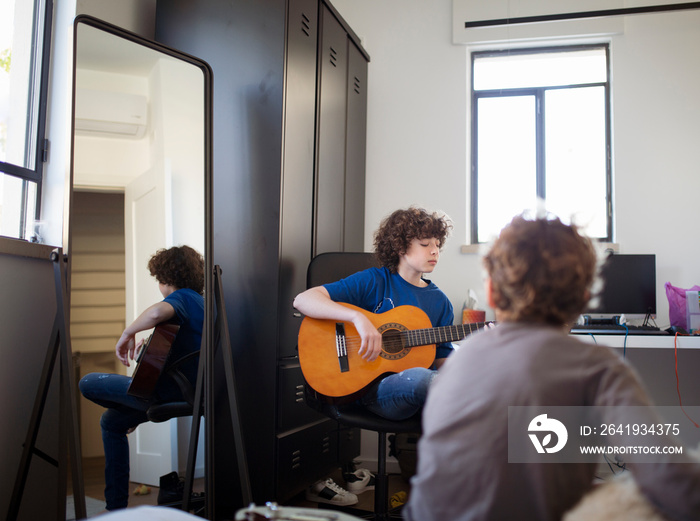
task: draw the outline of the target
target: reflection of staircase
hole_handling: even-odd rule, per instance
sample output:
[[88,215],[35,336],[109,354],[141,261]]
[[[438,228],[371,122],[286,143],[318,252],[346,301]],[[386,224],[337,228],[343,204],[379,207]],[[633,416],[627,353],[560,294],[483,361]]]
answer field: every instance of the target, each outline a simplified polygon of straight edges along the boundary
[[71,293],[70,297],[71,311],[70,327],[72,350],[77,353],[109,352],[114,354],[114,347],[125,326],[125,289],[124,200],[123,194],[76,191],[73,196],[70,266]]
[[[123,373],[124,367],[118,363],[114,353],[114,347],[125,326],[125,271],[124,248],[124,194],[76,191],[73,195],[71,254],[70,258],[71,268],[70,327],[71,343],[76,369],[76,385],[80,377],[92,372]],[[82,398],[78,392],[81,447],[84,457],[102,456],[103,451],[99,420],[105,409]]]

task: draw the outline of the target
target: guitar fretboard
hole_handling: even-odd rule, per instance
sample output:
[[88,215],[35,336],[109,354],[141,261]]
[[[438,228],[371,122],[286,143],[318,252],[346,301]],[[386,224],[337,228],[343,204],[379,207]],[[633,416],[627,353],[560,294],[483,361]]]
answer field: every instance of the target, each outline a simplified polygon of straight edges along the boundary
[[412,347],[424,345],[446,343],[458,341],[475,332],[485,327],[489,323],[485,322],[464,324],[406,331],[402,332],[401,335],[405,341],[405,347]]

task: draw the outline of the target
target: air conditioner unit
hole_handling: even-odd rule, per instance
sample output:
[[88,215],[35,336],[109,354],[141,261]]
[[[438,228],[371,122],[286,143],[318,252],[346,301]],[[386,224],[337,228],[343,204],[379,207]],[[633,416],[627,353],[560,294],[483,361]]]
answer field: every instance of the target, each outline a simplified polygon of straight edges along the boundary
[[140,138],[145,135],[147,124],[147,100],[145,96],[123,93],[79,88],[76,92],[75,109],[75,129],[77,133],[85,135],[111,137]]

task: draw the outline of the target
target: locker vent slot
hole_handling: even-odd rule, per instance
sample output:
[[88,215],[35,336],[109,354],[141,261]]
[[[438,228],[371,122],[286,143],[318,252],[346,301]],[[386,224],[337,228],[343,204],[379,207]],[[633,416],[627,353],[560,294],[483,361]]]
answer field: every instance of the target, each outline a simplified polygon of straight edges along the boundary
[[359,78],[355,77],[354,78],[354,91],[358,94],[362,93],[361,92],[361,81]]
[[308,37],[310,36],[310,20],[307,16],[302,13],[301,28],[302,32]]

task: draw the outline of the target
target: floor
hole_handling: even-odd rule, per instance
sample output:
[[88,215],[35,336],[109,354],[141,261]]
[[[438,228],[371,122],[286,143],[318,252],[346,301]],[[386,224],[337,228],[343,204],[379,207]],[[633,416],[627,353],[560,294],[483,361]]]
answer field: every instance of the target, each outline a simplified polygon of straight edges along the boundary
[[[83,458],[83,476],[85,497],[104,501],[104,458]],[[159,487],[149,487],[150,491],[144,495],[135,493],[140,487],[140,483],[130,483],[129,508],[144,505],[157,505]],[[389,493],[390,497],[396,493],[409,491],[409,484],[400,474],[389,476]],[[373,511],[374,491],[367,491],[358,495],[359,502],[353,507],[365,510]],[[309,508],[318,508],[318,503],[305,500],[304,492],[285,502],[285,506],[291,506]],[[204,490],[204,479],[197,479],[192,489],[196,492]],[[344,484],[340,470],[336,474],[329,476],[342,486]]]

